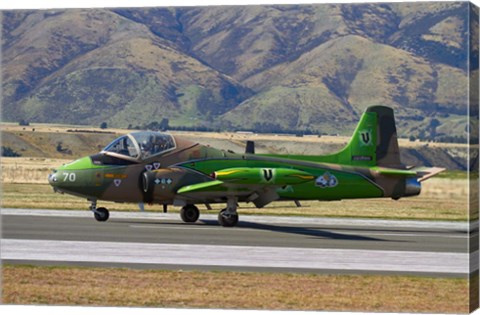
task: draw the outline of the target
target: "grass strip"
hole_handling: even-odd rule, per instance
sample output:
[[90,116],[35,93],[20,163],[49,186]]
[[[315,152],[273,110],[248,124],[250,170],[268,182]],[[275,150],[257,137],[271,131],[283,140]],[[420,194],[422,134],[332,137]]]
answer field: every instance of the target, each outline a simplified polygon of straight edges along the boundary
[[[251,204],[240,203],[239,215],[271,215],[294,216],[321,217],[368,218],[393,219],[438,220],[458,221],[467,220],[467,200],[463,191],[454,191],[455,187],[452,187],[452,194],[445,192],[450,183],[440,179],[439,183],[433,182],[434,186],[430,191],[417,197],[405,198],[395,201],[388,198],[374,199],[361,199],[334,201],[301,201],[302,207],[296,207],[293,202],[274,202],[261,209],[257,209]],[[64,194],[55,193],[48,184],[14,183],[4,183],[1,202],[3,208],[54,209],[79,210],[88,210],[89,203],[84,199]],[[134,204],[127,204],[99,201],[98,205],[112,210],[123,211],[138,211],[138,206]],[[203,205],[199,205],[201,213],[215,213],[223,208],[224,204],[211,205],[214,209],[208,212]],[[162,205],[146,205],[146,211],[163,211]],[[467,181],[460,181],[462,188],[457,186],[456,190],[467,189],[464,185]],[[179,207],[170,207],[171,212],[179,212]]]
[[468,313],[468,280],[463,279],[376,275],[332,275],[238,272],[225,272],[141,270],[118,268],[54,267],[18,265],[3,265],[3,303],[14,304],[84,305],[93,306],[141,306],[156,307],[294,310],[356,311],[371,312],[407,312]]

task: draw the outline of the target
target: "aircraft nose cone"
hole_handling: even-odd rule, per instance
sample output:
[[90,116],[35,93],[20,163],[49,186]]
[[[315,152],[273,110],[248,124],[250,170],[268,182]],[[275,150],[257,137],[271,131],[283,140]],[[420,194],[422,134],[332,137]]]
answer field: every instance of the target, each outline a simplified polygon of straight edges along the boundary
[[51,174],[48,175],[48,181],[51,186],[57,186],[58,180],[56,172],[58,171],[54,170]]

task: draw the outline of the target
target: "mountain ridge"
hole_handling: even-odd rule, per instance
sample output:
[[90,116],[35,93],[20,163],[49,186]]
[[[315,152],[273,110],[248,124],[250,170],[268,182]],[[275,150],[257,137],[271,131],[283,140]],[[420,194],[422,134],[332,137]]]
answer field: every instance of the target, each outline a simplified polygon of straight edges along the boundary
[[[370,105],[381,104],[393,107],[400,122],[399,135],[442,141],[454,137],[460,139],[466,136],[469,73],[467,69],[470,30],[478,27],[478,11],[473,5],[463,2],[435,3],[280,5],[90,9],[2,11],[3,119],[9,121],[27,120],[31,121],[97,125],[104,121],[113,126],[144,125],[167,118],[172,127],[223,129],[249,129],[261,131],[288,131],[349,134],[365,108]],[[478,42],[472,48],[473,60],[478,59]],[[471,67],[478,74],[478,62]]]

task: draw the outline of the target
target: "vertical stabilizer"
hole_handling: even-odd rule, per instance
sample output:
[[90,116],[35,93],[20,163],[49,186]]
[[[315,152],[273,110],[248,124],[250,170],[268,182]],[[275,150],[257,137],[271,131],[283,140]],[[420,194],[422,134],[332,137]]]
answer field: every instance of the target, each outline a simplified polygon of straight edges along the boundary
[[396,168],[401,168],[402,164],[400,160],[400,155],[393,109],[385,106],[372,106],[366,109],[366,113],[375,113],[377,118],[377,133],[378,135],[376,147],[376,162],[378,166],[386,166]]
[[323,162],[327,162],[366,167],[376,166],[380,166],[396,168],[403,168],[400,159],[396,129],[393,111],[391,108],[384,106],[371,106],[366,109],[359,122],[348,144],[338,153],[321,157]]

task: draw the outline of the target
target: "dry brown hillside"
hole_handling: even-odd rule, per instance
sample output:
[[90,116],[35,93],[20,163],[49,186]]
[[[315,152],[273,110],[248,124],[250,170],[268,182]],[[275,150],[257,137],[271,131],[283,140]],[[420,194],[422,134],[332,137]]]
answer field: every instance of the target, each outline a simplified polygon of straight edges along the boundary
[[[171,127],[216,130],[254,129],[261,132],[305,132],[348,135],[366,106],[380,104],[394,107],[401,126],[401,136],[446,141],[466,142],[468,96],[467,83],[478,78],[478,40],[473,40],[478,28],[478,11],[467,2],[430,2],[426,3],[398,3],[182,7],[2,11],[2,58],[3,120],[15,122],[21,121],[96,125],[105,122],[114,127],[141,126],[167,118]],[[474,105],[472,115],[479,112]]]

